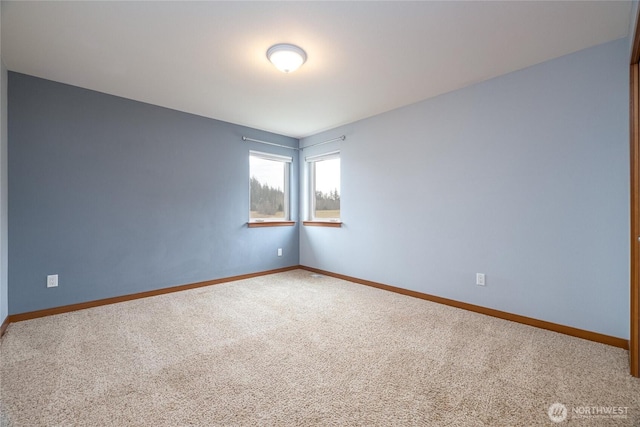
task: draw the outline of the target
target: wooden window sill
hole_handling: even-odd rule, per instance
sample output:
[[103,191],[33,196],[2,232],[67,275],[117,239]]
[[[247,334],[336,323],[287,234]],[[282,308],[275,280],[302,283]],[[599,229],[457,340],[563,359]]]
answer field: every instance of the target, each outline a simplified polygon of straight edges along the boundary
[[303,225],[306,226],[312,226],[329,227],[333,227],[340,228],[342,224],[342,222],[336,221],[303,221]]
[[293,226],[296,224],[295,221],[263,221],[261,222],[248,222],[247,224],[248,228],[271,227],[289,226]]

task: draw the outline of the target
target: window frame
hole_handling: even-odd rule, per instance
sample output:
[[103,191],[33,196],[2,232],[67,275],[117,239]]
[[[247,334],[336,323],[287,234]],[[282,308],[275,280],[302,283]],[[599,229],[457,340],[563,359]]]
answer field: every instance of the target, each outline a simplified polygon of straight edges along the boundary
[[[248,213],[249,219],[247,223],[248,227],[290,226],[296,224],[291,219],[291,178],[293,157],[253,150],[249,150],[249,182],[248,186],[249,190],[249,208]],[[251,218],[251,157],[256,157],[264,160],[281,162],[284,169],[284,181],[283,185],[284,199],[283,208],[284,214],[284,218]]]
[[[340,216],[336,218],[318,218],[315,216],[316,192],[315,186],[316,182],[316,163],[323,161],[335,159],[341,159],[341,155],[340,150],[335,150],[330,152],[306,157],[305,161],[307,168],[308,185],[307,188],[308,201],[307,205],[308,211],[307,219],[309,220],[303,222],[304,225],[313,226],[340,227],[342,223],[341,219],[342,213],[340,210]],[[340,175],[341,173],[342,165],[340,162]]]

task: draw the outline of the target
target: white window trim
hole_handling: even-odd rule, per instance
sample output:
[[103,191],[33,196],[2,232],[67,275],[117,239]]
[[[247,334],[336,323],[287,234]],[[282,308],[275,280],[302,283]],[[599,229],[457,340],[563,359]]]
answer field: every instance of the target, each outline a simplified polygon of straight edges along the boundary
[[279,155],[268,153],[258,151],[250,150],[249,152],[251,157],[252,156],[253,156],[261,158],[266,160],[279,161],[283,162],[292,163],[292,157],[288,156]]
[[[290,195],[291,187],[290,189],[291,177],[291,164],[293,161],[292,157],[279,155],[257,151],[251,150],[249,152],[250,157],[257,157],[266,160],[283,162],[286,166],[284,176],[284,218],[251,218],[251,211],[249,208],[249,223],[278,222],[291,221],[290,200]],[[251,209],[251,190],[249,187],[249,206]]]
[[337,158],[340,158],[340,152],[341,151],[337,150],[328,153],[306,157],[305,160],[308,163],[325,160],[329,160]]
[[333,159],[340,158],[340,150],[330,152],[306,157],[305,162],[307,163],[309,184],[308,189],[308,207],[309,211],[307,216],[309,221],[322,222],[340,222],[340,218],[316,218],[314,214],[315,212],[315,163],[319,161],[331,160]]

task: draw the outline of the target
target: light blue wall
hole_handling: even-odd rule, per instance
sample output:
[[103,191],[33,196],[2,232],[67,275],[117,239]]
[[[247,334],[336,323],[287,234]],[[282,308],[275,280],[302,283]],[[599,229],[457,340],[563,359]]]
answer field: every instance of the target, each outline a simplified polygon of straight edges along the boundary
[[[628,40],[620,39],[384,114],[303,139],[301,146],[346,134],[346,141],[305,151],[305,155],[340,148],[342,160],[342,228],[301,227],[301,264],[404,288],[623,338],[629,337],[629,291]],[[487,287],[475,286],[475,273],[486,273]]]
[[[9,313],[13,314],[219,278],[295,265],[299,264],[298,227],[247,228],[249,204],[249,149],[291,155],[291,150],[243,142],[241,135],[297,147],[298,140],[10,72],[9,77],[9,292]],[[59,288],[46,289],[47,274],[59,274]],[[284,248],[284,257],[277,257],[277,248]],[[297,196],[298,188],[294,179],[293,193]],[[297,207],[298,202],[294,195],[292,205]],[[297,162],[292,171],[297,176]]]
[[629,28],[628,42],[629,46],[629,57],[631,57],[631,53],[633,48],[633,44],[636,26],[638,13],[639,4],[638,0],[632,0],[631,4],[631,8]]
[[7,164],[7,146],[8,142],[7,131],[7,71],[0,52],[0,324],[8,317],[8,239],[8,201],[7,197],[8,193]]

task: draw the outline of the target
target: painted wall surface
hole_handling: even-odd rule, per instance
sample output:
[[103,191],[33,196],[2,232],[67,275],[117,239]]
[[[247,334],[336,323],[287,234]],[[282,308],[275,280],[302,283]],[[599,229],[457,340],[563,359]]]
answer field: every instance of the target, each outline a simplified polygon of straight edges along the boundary
[[[301,147],[345,134],[346,141],[305,150],[304,156],[341,148],[343,228],[301,227],[301,264],[443,297],[623,338],[629,337],[628,40],[624,39],[595,47],[301,140]],[[486,287],[475,286],[475,273],[486,273]]]
[[631,57],[633,46],[634,38],[636,27],[639,8],[639,4],[638,0],[631,0],[631,8],[628,38],[629,58]]
[[[9,266],[9,313],[13,314],[219,278],[295,265],[299,264],[298,227],[247,228],[249,204],[249,149],[291,156],[292,150],[241,141],[241,135],[297,147],[298,140],[11,72],[9,76]],[[59,287],[46,289],[46,277],[50,274],[59,274]],[[297,206],[298,185],[294,181],[292,206]],[[277,248],[283,248],[284,257],[277,257]],[[297,176],[297,165],[294,161],[293,174]],[[297,219],[297,208],[293,208],[293,218]]]
[[7,145],[8,144],[7,129],[7,71],[0,52],[0,323],[4,321],[8,315],[8,198],[7,200],[8,190]]

